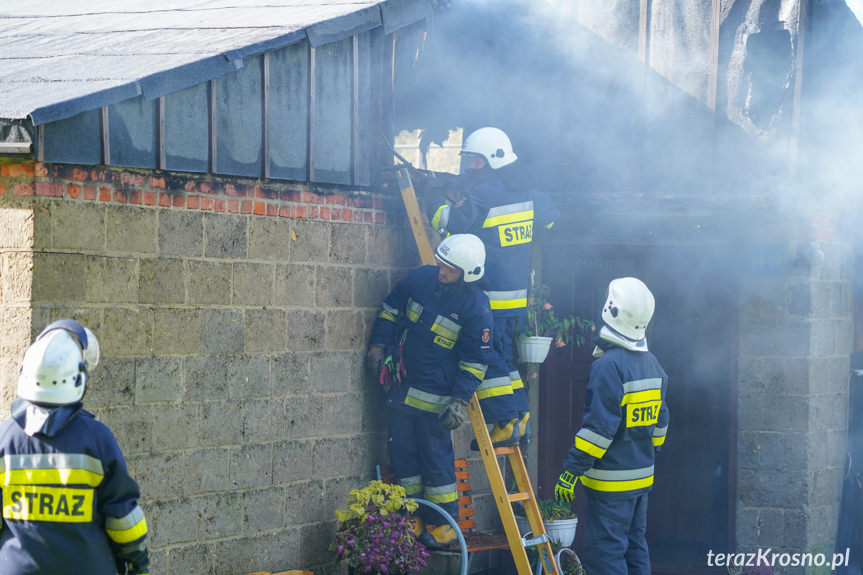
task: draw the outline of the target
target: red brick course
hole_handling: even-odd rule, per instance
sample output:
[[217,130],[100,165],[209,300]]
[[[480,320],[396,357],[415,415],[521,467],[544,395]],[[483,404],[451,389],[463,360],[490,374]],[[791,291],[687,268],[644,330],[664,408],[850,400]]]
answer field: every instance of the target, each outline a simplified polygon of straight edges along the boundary
[[30,162],[0,165],[0,195],[39,196],[66,198],[71,201],[86,202],[96,201],[110,203],[252,215],[257,216],[385,225],[392,224],[390,213],[398,214],[402,208],[400,198],[358,191],[330,190],[305,184],[291,184],[238,179],[228,181],[224,178],[215,179],[210,176],[158,172],[152,173],[103,167],[86,167]]

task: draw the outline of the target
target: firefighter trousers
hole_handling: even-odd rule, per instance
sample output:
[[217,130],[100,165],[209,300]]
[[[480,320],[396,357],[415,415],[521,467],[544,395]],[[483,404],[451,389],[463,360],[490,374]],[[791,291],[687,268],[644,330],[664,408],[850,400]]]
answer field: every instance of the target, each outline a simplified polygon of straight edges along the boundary
[[584,552],[581,560],[587,574],[617,575],[650,575],[650,563],[647,544],[645,539],[647,512],[648,492],[643,493],[631,498],[619,499],[609,499],[595,495],[587,489],[587,506],[585,522]]
[[[520,401],[512,386],[513,357],[512,350],[512,334],[514,318],[500,317],[495,316],[494,320],[492,344],[492,351],[483,382],[476,391],[484,417],[487,423],[498,422],[505,423],[513,419],[517,419],[520,411],[527,411],[527,406],[520,410]],[[521,393],[526,406],[526,395],[521,388]]]
[[526,325],[527,315],[523,315],[513,317],[494,317],[495,351],[499,349],[511,379],[513,390],[513,404],[520,417],[524,413],[529,411],[529,403],[527,393],[518,370],[518,361],[513,352],[513,344],[522,326]]
[[[391,467],[400,485],[404,486],[408,496],[423,498],[443,508],[449,515],[458,521],[457,490],[454,462],[454,451],[450,431],[442,427],[438,418],[416,415],[392,408],[388,408],[388,454]],[[439,525],[448,522],[428,506],[420,506],[420,512],[426,524]]]

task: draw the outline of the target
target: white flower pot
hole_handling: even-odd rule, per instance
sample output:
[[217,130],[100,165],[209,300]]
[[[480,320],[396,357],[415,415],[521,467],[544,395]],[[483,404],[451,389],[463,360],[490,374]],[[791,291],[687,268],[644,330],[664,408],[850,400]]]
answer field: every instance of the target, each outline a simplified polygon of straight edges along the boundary
[[571,545],[575,536],[578,519],[573,517],[572,519],[561,519],[553,521],[545,521],[544,524],[546,531],[550,538],[559,541],[563,547],[567,547]]
[[[543,521],[546,532],[550,538],[559,541],[563,547],[567,547],[571,545],[574,540],[578,518],[562,519],[552,521]],[[522,537],[531,531],[529,523],[526,517],[516,515],[515,519]]]
[[524,337],[518,340],[518,344],[519,356],[524,363],[541,363],[546,359],[553,337],[535,336]]

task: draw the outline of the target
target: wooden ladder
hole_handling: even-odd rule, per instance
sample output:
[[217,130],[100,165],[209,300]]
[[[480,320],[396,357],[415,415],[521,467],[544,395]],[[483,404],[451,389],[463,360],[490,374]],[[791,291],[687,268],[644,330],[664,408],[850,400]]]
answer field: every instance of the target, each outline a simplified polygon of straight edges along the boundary
[[[560,575],[553,554],[550,539],[546,533],[522,454],[519,446],[494,448],[477,396],[473,394],[468,407],[468,411],[480,452],[514,561],[519,575],[532,575],[525,548],[536,546],[545,575]],[[409,171],[405,166],[396,170],[398,184],[422,263],[426,265],[435,265],[434,252],[424,226]],[[498,461],[500,455],[507,455],[517,486],[517,492],[508,493]],[[522,502],[531,530],[529,537],[521,537],[512,506],[513,502]]]

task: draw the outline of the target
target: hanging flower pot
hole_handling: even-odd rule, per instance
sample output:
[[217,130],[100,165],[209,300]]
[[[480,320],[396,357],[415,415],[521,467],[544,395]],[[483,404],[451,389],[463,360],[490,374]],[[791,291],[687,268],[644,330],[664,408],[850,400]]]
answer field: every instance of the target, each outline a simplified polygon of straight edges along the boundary
[[594,331],[594,325],[592,321],[577,317],[569,316],[557,317],[554,308],[548,298],[549,287],[543,284],[539,286],[532,285],[529,294],[526,310],[526,323],[523,324],[517,344],[521,361],[527,363],[542,363],[545,359],[552,343],[559,348],[571,343],[579,347],[588,342],[589,335]]
[[553,338],[542,336],[529,336],[518,339],[518,346],[519,356],[524,363],[542,363],[547,357]]

